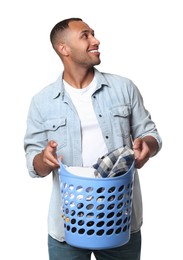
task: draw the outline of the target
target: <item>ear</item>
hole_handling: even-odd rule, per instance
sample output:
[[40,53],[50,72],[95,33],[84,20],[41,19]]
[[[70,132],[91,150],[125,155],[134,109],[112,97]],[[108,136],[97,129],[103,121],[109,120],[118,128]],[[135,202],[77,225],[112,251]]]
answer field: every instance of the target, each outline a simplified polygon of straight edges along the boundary
[[68,56],[68,53],[66,44],[59,43],[57,46],[57,49],[59,53],[63,56]]

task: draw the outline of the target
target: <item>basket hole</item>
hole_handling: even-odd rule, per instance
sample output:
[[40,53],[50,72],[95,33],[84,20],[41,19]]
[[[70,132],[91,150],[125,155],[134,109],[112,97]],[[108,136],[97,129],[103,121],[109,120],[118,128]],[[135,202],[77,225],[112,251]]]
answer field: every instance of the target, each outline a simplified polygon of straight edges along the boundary
[[103,204],[99,205],[98,205],[96,209],[99,210],[100,210],[104,209],[105,205]]
[[65,189],[68,187],[67,183],[64,183],[63,186],[64,190]]
[[105,196],[101,196],[97,198],[97,202],[101,202],[105,200]]
[[83,208],[84,204],[82,203],[78,203],[77,206],[78,210],[79,209]]
[[124,212],[124,215],[128,215],[129,214],[129,210],[127,208]]
[[114,221],[110,221],[107,223],[107,227],[111,227],[114,223]]
[[64,203],[66,205],[68,205],[69,201],[67,200],[65,200]]
[[81,186],[77,186],[76,191],[78,192],[82,192],[83,191],[83,187]]
[[121,231],[122,230],[121,227],[119,228],[114,232],[117,234],[119,234]]
[[65,192],[64,194],[64,198],[67,198],[68,194],[68,192]]
[[108,210],[112,210],[114,208],[115,204],[114,203],[110,204],[107,208]]
[[111,187],[108,191],[108,193],[111,193],[115,191],[116,187]]
[[112,212],[108,214],[107,217],[108,218],[112,218],[114,216],[114,212]]
[[98,219],[100,219],[104,217],[104,213],[99,213],[97,216]]
[[86,190],[87,193],[89,193],[93,191],[93,187],[87,187]]
[[82,212],[78,212],[77,216],[79,217],[83,217],[84,216],[84,212],[80,211]]
[[103,221],[101,221],[97,223],[97,227],[102,227],[103,226],[105,222]]
[[127,225],[125,225],[123,229],[123,232],[126,232],[127,228]]
[[128,190],[130,187],[130,183],[126,186],[126,190]]
[[86,201],[91,201],[95,198],[94,197],[90,195],[91,196],[87,196],[86,199]]
[[74,189],[74,185],[69,185],[69,190],[73,191],[72,190]]
[[127,192],[125,196],[126,199],[130,198],[129,197],[129,192]]
[[89,221],[86,225],[89,227],[93,226],[94,225],[94,221]]
[[75,204],[72,200],[70,203],[70,207],[74,207],[75,205]]
[[127,222],[128,218],[126,217],[123,222],[125,224]]
[[125,207],[128,207],[130,203],[130,201],[128,199],[125,203]]
[[122,209],[121,211],[118,212],[116,216],[119,217],[121,217],[123,213]]
[[85,216],[88,218],[92,218],[94,215],[94,213],[92,212],[89,213]]
[[106,235],[110,235],[113,234],[114,230],[115,229],[109,229],[106,233]]
[[71,224],[75,224],[76,223],[76,219],[71,219]]
[[69,195],[70,199],[73,199],[74,198],[74,194],[72,193]]
[[95,231],[92,229],[87,231],[87,235],[93,235]]
[[116,223],[117,226],[121,225],[122,221],[122,219],[119,219]]
[[115,199],[115,195],[113,195],[109,197],[108,200],[109,201],[113,201]]
[[72,217],[73,216],[74,216],[76,212],[73,210],[72,209],[70,213]]
[[101,187],[97,189],[97,193],[101,193],[105,191],[105,188],[103,187]]
[[118,192],[119,192],[123,191],[124,187],[124,185],[123,185],[119,187]]
[[93,204],[88,204],[86,207],[87,210],[91,210],[94,206]]
[[83,199],[84,197],[84,196],[80,194],[81,195],[77,195],[77,199],[78,201]]
[[79,222],[78,220],[78,225],[80,226],[84,225],[85,221],[84,223],[84,220],[80,220]]
[[69,213],[69,209],[67,207],[65,210],[66,215],[67,214]]
[[99,236],[102,236],[104,234],[104,230],[102,229],[103,230],[98,230],[96,234]]
[[79,229],[78,232],[80,234],[84,234],[85,233],[85,229]]
[[69,225],[66,227],[67,231],[70,231],[70,226]]
[[120,194],[118,197],[118,200],[122,200],[124,195],[122,194],[124,193]]
[[122,202],[117,205],[117,209],[118,209],[122,208],[123,204],[123,202]]
[[71,230],[72,233],[75,233],[77,231],[76,227],[73,227]]

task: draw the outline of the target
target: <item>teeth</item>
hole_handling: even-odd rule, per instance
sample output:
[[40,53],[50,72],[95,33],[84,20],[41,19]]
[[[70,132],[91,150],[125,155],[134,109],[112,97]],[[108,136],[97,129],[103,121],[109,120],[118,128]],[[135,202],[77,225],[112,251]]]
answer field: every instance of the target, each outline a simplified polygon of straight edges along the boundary
[[98,50],[92,50],[89,52],[98,52]]

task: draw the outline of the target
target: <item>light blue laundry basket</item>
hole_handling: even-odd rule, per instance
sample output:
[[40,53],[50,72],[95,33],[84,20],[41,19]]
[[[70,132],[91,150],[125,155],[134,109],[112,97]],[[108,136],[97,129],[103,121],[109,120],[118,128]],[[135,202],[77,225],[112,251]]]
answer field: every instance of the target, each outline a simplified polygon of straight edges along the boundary
[[131,223],[132,203],[134,172],[134,162],[128,172],[121,176],[110,178],[88,178],[77,176],[67,171],[64,165],[60,164],[59,174],[61,194],[63,201],[63,215],[64,221],[65,239],[67,243],[75,247],[91,249],[107,249],[121,246],[125,244],[129,241],[130,237]]

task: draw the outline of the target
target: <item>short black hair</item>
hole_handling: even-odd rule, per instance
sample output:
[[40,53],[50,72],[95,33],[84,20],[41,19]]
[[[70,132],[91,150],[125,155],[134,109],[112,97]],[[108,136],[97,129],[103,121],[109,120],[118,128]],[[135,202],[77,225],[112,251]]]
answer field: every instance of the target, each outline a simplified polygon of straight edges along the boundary
[[82,21],[82,19],[80,18],[69,18],[64,20],[63,20],[59,22],[55,25],[51,31],[50,36],[50,40],[53,46],[53,44],[54,40],[57,33],[58,32],[63,31],[68,28],[70,22],[75,21]]

